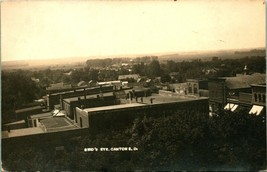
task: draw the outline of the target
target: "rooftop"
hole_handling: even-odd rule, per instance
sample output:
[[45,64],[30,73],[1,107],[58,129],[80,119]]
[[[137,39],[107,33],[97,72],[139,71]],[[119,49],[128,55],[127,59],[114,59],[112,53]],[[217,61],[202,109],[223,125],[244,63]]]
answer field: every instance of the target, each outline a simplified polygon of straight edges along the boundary
[[36,127],[32,128],[27,128],[12,130],[9,131],[11,132],[6,131],[2,131],[2,138],[14,137],[23,136],[37,134],[44,133],[44,130],[40,127]]
[[37,127],[18,129],[14,130],[10,130],[10,132],[6,131],[2,131],[2,138],[16,137],[29,135],[40,134],[50,132],[56,132],[69,130],[78,129],[78,127],[72,124],[67,118],[63,117],[49,117],[51,118],[40,119],[40,123]]
[[161,104],[165,103],[180,102],[185,102],[199,100],[203,100],[208,98],[204,97],[199,97],[192,95],[193,96],[187,95],[178,95],[168,96],[156,94],[151,95],[153,96],[147,97],[144,99],[144,103],[151,104],[150,99],[153,98],[153,104]]
[[68,120],[67,118],[63,117],[50,117],[52,118],[48,118],[40,120],[40,122],[44,127],[46,132],[50,132],[63,131],[69,130],[76,129],[78,128],[69,121]]
[[63,83],[54,83],[56,84],[51,84],[51,86],[46,88],[46,90],[50,91],[51,90],[65,89],[69,89],[73,87],[70,85],[71,84],[67,85]]
[[[51,93],[51,95],[59,95],[68,93],[72,93],[76,91],[76,92],[79,91],[85,91],[83,90],[89,91],[101,89],[100,88],[100,86],[90,87],[88,86],[78,86],[80,87],[75,87],[67,89],[64,89],[64,91],[57,92],[55,93]],[[105,85],[101,86],[103,88],[113,88],[113,86],[108,85]]]
[[52,117],[52,113],[50,112],[46,112],[48,113],[44,113],[32,115],[31,116],[30,115],[31,119],[41,118],[45,118]]
[[[64,99],[64,101],[69,103],[72,102],[78,101],[78,97],[79,98],[82,100],[84,100],[84,96],[79,96],[75,97],[69,98]],[[97,95],[100,95],[100,93],[98,94],[88,95],[87,94],[86,99],[90,99],[97,98]],[[113,96],[113,92],[109,92],[107,93],[102,93],[104,98],[105,97]]]
[[137,79],[139,76],[139,74],[130,74],[128,75],[119,75],[118,78],[120,80],[124,79],[131,78]]
[[21,121],[17,121],[4,124],[2,125],[5,126],[17,124],[21,124],[25,123],[25,120],[19,120]]
[[132,101],[128,100],[129,101],[125,104],[115,105],[98,107],[90,108],[85,108],[84,111],[86,111],[88,113],[93,112],[104,111],[120,109],[124,109],[129,108],[138,107],[151,105],[151,99],[153,99],[153,104],[161,104],[179,102],[185,102],[199,100],[203,100],[208,98],[203,97],[199,97],[179,96],[165,96],[156,94],[149,97],[143,97],[143,102],[141,102],[141,98],[138,98],[137,102],[134,98]]
[[21,113],[30,111],[34,110],[43,109],[43,107],[39,106],[33,106],[35,107],[30,107],[21,109],[15,110],[15,113]]
[[266,84],[251,84],[252,87],[259,87],[266,88]]
[[265,84],[266,82],[266,74],[254,74],[252,75],[244,75],[233,77],[226,77],[222,78],[225,79],[226,86],[230,89],[248,88],[250,88],[250,85],[253,84]]
[[131,103],[129,104],[122,104],[118,105],[106,106],[99,107],[89,108],[84,109],[84,111],[86,111],[88,113],[92,112],[105,111],[109,110],[122,109],[128,108],[135,107],[145,106],[145,104],[137,103]]

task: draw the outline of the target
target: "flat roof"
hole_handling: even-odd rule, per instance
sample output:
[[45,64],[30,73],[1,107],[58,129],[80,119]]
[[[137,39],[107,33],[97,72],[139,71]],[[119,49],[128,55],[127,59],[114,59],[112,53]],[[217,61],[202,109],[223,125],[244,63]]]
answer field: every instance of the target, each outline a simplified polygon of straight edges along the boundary
[[[77,96],[73,97],[64,99],[64,101],[69,103],[72,102],[78,101],[78,98],[80,97],[81,100],[84,100],[84,96],[82,95],[80,96]],[[97,95],[100,95],[100,92],[99,94],[87,95],[86,94],[86,99],[90,99],[97,98]],[[113,92],[110,92],[106,93],[102,93],[103,95],[103,97],[113,96]]]
[[71,130],[77,129],[80,128],[74,125],[64,117],[51,117],[49,118],[41,119],[40,122],[42,124],[37,126],[37,127],[18,129],[14,130],[10,130],[10,132],[6,131],[2,131],[2,138],[6,138],[24,136],[38,134],[40,134],[50,132],[55,132]]
[[192,95],[178,95],[168,96],[156,94],[151,95],[153,96],[147,97],[146,97],[143,99],[145,103],[150,104],[150,99],[153,98],[153,104],[161,104],[165,103],[180,102],[186,102],[198,100],[204,100],[209,98],[205,97],[199,97]]
[[30,135],[44,133],[44,130],[42,128],[38,127],[34,127],[32,128],[27,128],[12,130],[10,130],[10,132],[5,131],[4,134],[2,131],[2,138],[16,137]]
[[15,110],[15,113],[20,113],[34,110],[43,109],[43,107],[39,106],[33,106],[35,107],[31,107],[20,109]]
[[21,121],[17,121],[9,123],[3,124],[3,126],[13,125],[16,124],[20,124],[25,123],[25,120],[19,120]]
[[[138,99],[137,103],[135,99],[132,99],[132,101],[128,100],[128,103],[124,104],[107,106],[97,107],[89,108],[85,108],[84,111],[86,111],[88,113],[93,112],[104,111],[120,109],[145,106],[156,104],[164,104],[178,102],[187,102],[199,100],[206,100],[209,98],[205,97],[196,97],[174,96],[170,96],[156,95],[152,95],[154,96],[147,97],[143,97],[143,102],[141,102],[141,98],[138,98]],[[151,104],[151,97],[153,100],[153,104]]]
[[[73,93],[77,91],[84,91],[84,90],[88,91],[92,90],[96,90],[100,89],[100,87],[100,86],[90,87],[88,86],[82,86],[78,87],[74,87],[69,89],[65,89],[59,92],[49,94],[53,96],[54,95],[58,95],[68,93]],[[103,88],[113,88],[113,86],[111,85],[104,85],[102,86],[101,87]]]
[[266,88],[266,84],[251,84],[252,87],[261,87]]
[[52,113],[50,112],[45,112],[47,113],[43,113],[32,115],[30,117],[31,119],[42,118],[48,117],[52,117]]
[[146,104],[138,103],[132,103],[128,104],[122,104],[118,105],[106,106],[99,107],[89,108],[84,109],[84,111],[86,111],[88,113],[92,112],[105,111],[110,110],[121,109],[135,107],[146,106]]
[[48,118],[40,120],[40,122],[45,128],[47,132],[66,131],[67,130],[76,129],[78,128],[69,121],[68,120],[67,118],[63,117],[50,117],[52,118]]

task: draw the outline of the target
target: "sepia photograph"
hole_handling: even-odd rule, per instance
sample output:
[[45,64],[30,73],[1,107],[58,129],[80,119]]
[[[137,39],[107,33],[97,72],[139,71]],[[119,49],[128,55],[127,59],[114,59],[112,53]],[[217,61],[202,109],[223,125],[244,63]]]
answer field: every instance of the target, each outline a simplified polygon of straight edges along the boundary
[[1,43],[1,171],[263,171],[267,170],[266,163],[266,0],[139,0],[133,1],[111,0],[76,0],[2,0],[0,8],[1,16],[0,37]]

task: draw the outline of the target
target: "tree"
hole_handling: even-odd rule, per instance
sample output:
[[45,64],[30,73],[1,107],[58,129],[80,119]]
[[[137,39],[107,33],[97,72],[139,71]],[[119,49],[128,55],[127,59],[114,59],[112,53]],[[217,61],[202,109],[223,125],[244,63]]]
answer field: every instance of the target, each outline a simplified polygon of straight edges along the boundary
[[69,84],[71,80],[71,77],[66,75],[63,75],[62,78],[62,82],[66,84]]
[[95,69],[91,69],[89,72],[89,80],[92,80],[97,81],[98,79],[98,75],[99,71]]
[[163,74],[160,79],[162,83],[171,82],[171,78],[170,75],[166,74]]
[[155,60],[151,60],[153,61],[149,64],[148,69],[148,76],[152,77],[152,78],[160,76],[161,72],[161,68],[159,62],[160,61]]
[[31,102],[39,96],[41,96],[37,94],[39,93],[41,88],[37,86],[35,82],[31,80],[30,76],[26,76],[25,72],[21,71],[10,73],[6,72],[2,72],[2,109],[3,119],[5,120],[9,120],[11,116],[10,116],[13,111],[18,108],[20,108],[24,105]]
[[175,67],[177,67],[175,62],[171,60],[168,60],[166,65],[167,69],[171,72],[173,72],[177,71],[177,68]]

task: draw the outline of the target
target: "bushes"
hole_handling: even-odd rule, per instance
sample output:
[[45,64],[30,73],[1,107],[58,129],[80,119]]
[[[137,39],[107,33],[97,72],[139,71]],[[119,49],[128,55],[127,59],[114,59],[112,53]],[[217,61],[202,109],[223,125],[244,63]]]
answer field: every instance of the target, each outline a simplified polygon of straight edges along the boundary
[[[54,152],[53,145],[50,145],[51,149],[45,149],[33,148],[35,153],[29,154],[27,150],[23,148],[17,149],[20,153],[16,156],[5,154],[3,161],[3,165],[8,170],[18,170],[23,168],[22,160],[26,155],[31,162],[34,170],[38,170],[38,165],[40,159],[46,163],[41,166],[53,171],[58,170],[86,171],[91,170],[191,170],[195,171],[204,170],[232,170],[247,170],[260,170],[265,168],[266,148],[265,131],[266,125],[261,116],[254,116],[242,111],[234,113],[232,112],[227,112],[219,116],[209,117],[205,114],[194,111],[176,111],[171,115],[166,115],[158,117],[152,116],[148,114],[143,117],[136,118],[130,126],[126,129],[116,130],[110,130],[96,134],[91,132],[76,139],[71,139],[67,142],[57,143],[65,145],[65,154],[59,159],[56,158]],[[122,147],[124,146],[137,147],[139,151],[101,152],[84,152],[84,148],[93,147],[108,147]],[[4,149],[2,151],[9,151]]]

